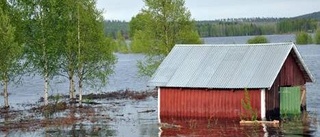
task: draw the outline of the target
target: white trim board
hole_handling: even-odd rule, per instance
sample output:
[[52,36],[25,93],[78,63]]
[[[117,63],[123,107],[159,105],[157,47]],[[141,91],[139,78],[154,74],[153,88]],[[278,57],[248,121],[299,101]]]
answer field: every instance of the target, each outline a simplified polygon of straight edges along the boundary
[[265,96],[266,98],[265,93],[265,89],[261,89],[261,111],[260,109],[261,115],[261,120],[265,120],[266,118],[266,105]]
[[158,87],[158,92],[157,90],[158,94],[158,122],[161,123],[160,114],[160,110],[161,112],[160,107],[160,90],[161,92],[160,87]]

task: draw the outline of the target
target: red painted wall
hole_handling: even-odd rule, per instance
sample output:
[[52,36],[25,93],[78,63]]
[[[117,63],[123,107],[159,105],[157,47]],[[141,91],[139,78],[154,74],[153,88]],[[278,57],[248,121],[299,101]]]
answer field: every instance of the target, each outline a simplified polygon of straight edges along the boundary
[[[168,88],[160,87],[160,117],[165,119],[172,118],[219,118],[226,119],[224,118],[236,119],[240,119],[240,114],[244,112],[243,107],[242,109],[241,101],[244,97],[244,90],[217,89],[202,89],[180,88]],[[261,89],[257,89],[253,90],[248,90],[251,98],[251,104],[253,108],[257,109],[258,115],[260,118],[260,107]]]
[[292,50],[291,52],[287,58],[281,70],[279,76],[280,74],[280,85],[283,86],[298,86],[303,85],[307,82],[306,81],[303,76],[303,74],[295,60],[294,55]]

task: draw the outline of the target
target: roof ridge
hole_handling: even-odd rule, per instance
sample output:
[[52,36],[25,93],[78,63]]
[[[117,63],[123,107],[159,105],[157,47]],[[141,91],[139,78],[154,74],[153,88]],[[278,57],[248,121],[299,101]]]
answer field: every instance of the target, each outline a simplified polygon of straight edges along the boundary
[[292,42],[284,42],[282,43],[267,43],[251,44],[177,44],[174,46],[181,47],[186,47],[190,46],[191,47],[195,47],[199,46],[204,47],[212,46],[219,47],[224,47],[226,46],[231,47],[246,46],[272,46],[287,45],[294,45],[294,43]]

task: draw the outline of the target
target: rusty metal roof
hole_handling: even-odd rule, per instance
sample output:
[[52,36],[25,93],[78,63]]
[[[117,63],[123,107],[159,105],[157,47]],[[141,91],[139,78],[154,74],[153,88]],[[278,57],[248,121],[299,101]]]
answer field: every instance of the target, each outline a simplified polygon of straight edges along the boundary
[[213,45],[209,44],[193,45],[176,45],[171,51],[158,68],[149,82],[149,86],[180,87],[205,88],[269,88],[271,87],[287,57],[292,50],[294,51],[296,60],[298,60],[298,65],[302,71],[307,82],[312,82],[313,80],[312,76],[302,59],[296,47],[293,43],[269,43],[265,44],[233,44]]

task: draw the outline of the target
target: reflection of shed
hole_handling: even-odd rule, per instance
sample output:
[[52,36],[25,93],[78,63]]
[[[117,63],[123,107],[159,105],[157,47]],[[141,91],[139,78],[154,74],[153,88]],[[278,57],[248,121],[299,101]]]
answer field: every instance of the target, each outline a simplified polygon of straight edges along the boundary
[[305,82],[312,82],[313,79],[296,47],[293,43],[267,43],[269,44],[213,45],[176,45],[158,68],[149,82],[149,86],[154,86],[158,87],[159,100],[158,104],[159,110],[159,118],[177,118],[190,117],[197,118],[201,117],[206,118],[240,118],[240,114],[244,111],[240,101],[244,98],[244,90],[247,89],[251,99],[251,104],[253,108],[258,109],[259,119],[278,119],[281,113],[291,114],[300,113],[300,108],[305,108],[306,104]]

